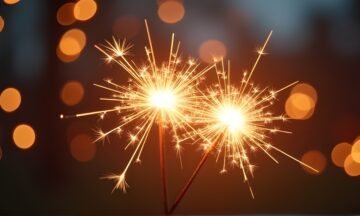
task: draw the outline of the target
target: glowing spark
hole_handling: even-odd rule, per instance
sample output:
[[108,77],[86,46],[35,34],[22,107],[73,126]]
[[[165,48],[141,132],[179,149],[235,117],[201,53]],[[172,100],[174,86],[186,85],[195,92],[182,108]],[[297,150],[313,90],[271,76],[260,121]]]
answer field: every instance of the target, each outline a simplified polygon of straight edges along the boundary
[[92,115],[100,115],[101,120],[107,114],[112,113],[122,115],[120,121],[113,129],[106,131],[98,130],[96,141],[100,141],[112,134],[122,132],[130,123],[136,125],[128,134],[129,143],[124,147],[134,146],[135,149],[123,171],[117,175],[112,175],[106,178],[111,179],[117,182],[114,189],[120,188],[125,192],[128,185],[126,184],[125,177],[130,166],[134,162],[140,162],[143,150],[151,129],[155,123],[161,124],[162,127],[171,129],[176,144],[175,149],[180,157],[181,145],[181,141],[178,135],[178,130],[187,133],[194,130],[190,125],[189,113],[193,112],[194,106],[200,98],[195,92],[198,85],[203,78],[205,73],[216,65],[211,65],[201,69],[196,61],[191,58],[183,63],[181,63],[179,52],[180,43],[174,46],[174,34],[172,34],[170,46],[169,57],[167,60],[158,65],[156,60],[148,26],[145,19],[146,32],[148,37],[149,47],[145,47],[145,51],[147,62],[139,68],[132,60],[128,58],[132,45],[127,44],[125,40],[121,41],[113,39],[113,42],[106,41],[106,45],[94,46],[105,55],[105,61],[115,63],[128,73],[130,78],[127,85],[120,85],[114,82],[110,79],[105,79],[103,84],[93,84],[97,87],[109,92],[110,96],[102,98],[99,100],[115,103],[114,108],[78,114],[74,116],[65,116],[61,115],[61,118],[72,117],[80,117]]
[[[227,163],[239,167],[242,171],[244,181],[248,182],[249,177],[253,175],[255,165],[250,162],[250,154],[259,149],[277,163],[279,162],[271,155],[271,150],[275,150],[285,155],[307,167],[315,171],[315,169],[293,157],[269,143],[269,134],[281,132],[282,133],[291,133],[272,126],[275,121],[285,121],[287,118],[283,115],[276,116],[267,110],[274,102],[278,93],[297,83],[297,81],[278,90],[271,90],[267,87],[262,89],[253,85],[249,81],[259,62],[261,56],[265,54],[265,48],[271,36],[271,31],[263,46],[258,51],[258,56],[250,72],[251,73],[244,72],[242,81],[240,87],[231,86],[230,73],[230,63],[229,61],[226,68],[223,60],[219,61],[216,66],[216,71],[218,83],[204,91],[199,90],[202,97],[196,108],[197,112],[192,116],[195,128],[200,128],[195,132],[188,133],[188,139],[194,140],[202,146],[206,155],[210,152],[215,152],[217,161],[221,161],[222,165],[220,173],[222,174],[227,172]],[[250,191],[253,197],[253,193],[249,183]],[[200,161],[204,164],[204,159]],[[186,191],[189,185],[186,185]],[[203,166],[201,164],[197,167]],[[179,199],[181,200],[182,194]]]

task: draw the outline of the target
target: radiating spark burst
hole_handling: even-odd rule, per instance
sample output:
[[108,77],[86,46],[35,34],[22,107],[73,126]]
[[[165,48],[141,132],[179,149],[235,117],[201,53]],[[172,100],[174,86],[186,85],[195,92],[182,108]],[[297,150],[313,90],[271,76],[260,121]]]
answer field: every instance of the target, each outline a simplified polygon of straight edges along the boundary
[[202,97],[196,108],[197,112],[193,116],[194,125],[198,128],[196,132],[191,132],[184,136],[190,138],[201,144],[207,154],[212,151],[216,152],[216,161],[222,161],[222,168],[220,173],[226,173],[228,164],[239,167],[242,171],[244,181],[248,183],[251,194],[254,196],[248,180],[250,174],[253,178],[254,164],[250,163],[249,153],[258,149],[262,151],[278,164],[278,161],[271,155],[270,150],[273,149],[278,151],[305,166],[315,171],[315,169],[297,159],[274,146],[268,141],[269,135],[277,132],[286,133],[292,133],[288,131],[281,130],[273,126],[273,121],[287,121],[286,115],[275,115],[267,109],[275,102],[278,93],[292,86],[298,82],[295,82],[278,90],[271,90],[267,87],[262,89],[257,87],[250,82],[251,77],[264,52],[266,46],[271,36],[272,32],[271,30],[262,48],[258,50],[258,56],[250,72],[251,73],[244,72],[240,87],[232,86],[230,78],[230,62],[225,67],[223,59],[217,63],[216,68],[218,81],[216,85],[208,88],[204,91],[199,90]]
[[170,46],[169,59],[159,66],[156,61],[153,47],[148,26],[145,19],[145,25],[147,32],[149,47],[145,47],[147,62],[144,66],[139,67],[132,61],[128,57],[131,46],[124,41],[118,41],[113,38],[112,42],[106,41],[106,45],[94,46],[106,56],[106,63],[114,62],[127,72],[130,76],[128,85],[119,85],[109,79],[104,80],[104,84],[93,84],[96,86],[112,93],[109,97],[99,98],[103,101],[110,101],[115,102],[116,106],[110,109],[78,114],[74,117],[80,117],[92,115],[99,115],[101,119],[107,114],[112,112],[119,113],[122,117],[118,125],[109,131],[98,130],[96,141],[103,140],[113,133],[121,133],[124,127],[131,123],[137,126],[128,133],[129,142],[125,147],[125,149],[134,144],[135,149],[123,171],[119,174],[113,174],[104,178],[114,180],[116,183],[114,189],[122,189],[125,193],[128,186],[125,180],[128,169],[133,162],[140,162],[142,153],[150,131],[153,125],[157,123],[170,128],[175,142],[175,146],[181,162],[181,158],[180,154],[181,148],[178,131],[184,131],[193,130],[189,123],[189,115],[193,110],[193,104],[199,99],[195,93],[196,87],[203,78],[204,74],[215,66],[211,65],[199,70],[200,64],[190,57],[187,62],[182,62],[179,53],[180,41],[175,48],[174,43],[174,34],[172,34]]

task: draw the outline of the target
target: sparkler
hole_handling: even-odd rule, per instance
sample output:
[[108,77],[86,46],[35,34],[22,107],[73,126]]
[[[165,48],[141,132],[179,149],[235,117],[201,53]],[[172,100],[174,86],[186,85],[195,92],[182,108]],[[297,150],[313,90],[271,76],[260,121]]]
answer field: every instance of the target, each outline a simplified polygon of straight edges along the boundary
[[272,126],[273,121],[286,121],[287,117],[283,115],[273,115],[268,109],[274,102],[278,93],[296,84],[297,82],[292,83],[278,90],[270,90],[268,87],[261,89],[249,82],[261,58],[265,53],[265,48],[269,41],[273,31],[271,31],[265,41],[264,45],[259,49],[257,58],[249,73],[244,72],[240,87],[232,86],[230,78],[230,62],[227,62],[227,69],[222,58],[216,67],[217,77],[218,83],[204,91],[199,90],[201,96],[201,106],[196,107],[197,111],[193,117],[194,125],[198,128],[196,132],[191,132],[187,134],[187,138],[201,144],[205,152],[187,183],[181,191],[174,204],[169,212],[173,213],[211,153],[214,152],[216,156],[216,161],[221,161],[222,165],[221,173],[226,173],[229,162],[233,166],[240,168],[245,182],[248,184],[252,197],[255,198],[249,182],[249,176],[253,176],[254,165],[250,162],[249,153],[260,150],[270,157],[274,162],[279,163],[271,154],[270,150],[275,150],[287,156],[301,164],[316,172],[317,170],[297,159],[271,144],[268,140],[273,133],[291,133],[291,132],[278,129]]
[[147,62],[144,66],[140,67],[136,65],[134,61],[128,59],[129,51],[132,46],[123,41],[118,41],[114,39],[112,42],[106,41],[106,45],[94,46],[105,55],[107,63],[114,62],[126,71],[131,77],[127,86],[119,85],[109,79],[105,80],[105,84],[94,84],[95,86],[111,92],[110,97],[100,98],[103,101],[110,101],[116,103],[115,107],[105,110],[83,113],[75,115],[74,117],[80,117],[92,115],[100,115],[101,119],[106,114],[113,112],[123,115],[118,125],[109,131],[104,132],[100,130],[96,141],[102,140],[112,133],[121,133],[124,127],[132,123],[137,125],[133,131],[129,133],[129,142],[125,147],[126,150],[129,146],[135,145],[135,149],[127,164],[121,173],[111,175],[104,178],[116,181],[114,189],[121,189],[125,193],[128,186],[126,179],[126,175],[129,168],[132,163],[141,161],[141,156],[151,128],[156,124],[158,125],[159,135],[161,175],[164,195],[164,204],[165,212],[167,212],[167,192],[165,168],[164,135],[165,128],[171,128],[175,146],[181,162],[181,141],[178,135],[179,130],[187,132],[192,129],[189,123],[189,113],[193,111],[193,106],[199,97],[195,94],[196,87],[205,73],[215,66],[211,65],[199,70],[199,63],[191,58],[183,64],[179,55],[180,41],[174,47],[174,34],[172,34],[169,55],[169,59],[160,65],[157,64],[148,25],[145,19],[145,24],[149,45],[149,47],[145,47]]

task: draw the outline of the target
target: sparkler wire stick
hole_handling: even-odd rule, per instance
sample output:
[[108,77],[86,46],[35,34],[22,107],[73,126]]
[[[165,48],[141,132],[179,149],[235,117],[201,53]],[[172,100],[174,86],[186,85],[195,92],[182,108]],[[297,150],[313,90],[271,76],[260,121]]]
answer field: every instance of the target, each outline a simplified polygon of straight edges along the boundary
[[160,171],[162,186],[163,191],[163,195],[164,213],[167,214],[168,212],[168,198],[167,187],[166,168],[165,148],[164,138],[165,140],[165,133],[162,121],[162,119],[161,117],[158,123],[159,141],[160,165]]
[[176,209],[187,192],[193,182],[197,176],[200,170],[203,166],[208,158],[208,157],[212,151],[214,145],[211,146],[204,154],[199,162],[191,176],[188,180],[186,184],[182,189],[168,213],[170,214],[171,216]]

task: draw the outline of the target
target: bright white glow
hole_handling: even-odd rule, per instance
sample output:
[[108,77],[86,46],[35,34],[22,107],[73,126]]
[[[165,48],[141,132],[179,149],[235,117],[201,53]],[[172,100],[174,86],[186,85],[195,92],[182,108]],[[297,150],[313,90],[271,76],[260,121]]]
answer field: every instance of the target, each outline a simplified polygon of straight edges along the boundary
[[163,109],[170,109],[175,107],[176,99],[176,98],[173,92],[169,90],[157,90],[152,93],[150,97],[150,102],[152,106]]
[[230,132],[235,132],[240,131],[244,129],[246,120],[245,119],[244,115],[242,114],[240,109],[231,106],[228,106],[221,108],[219,112],[219,118],[220,122],[227,126]]

